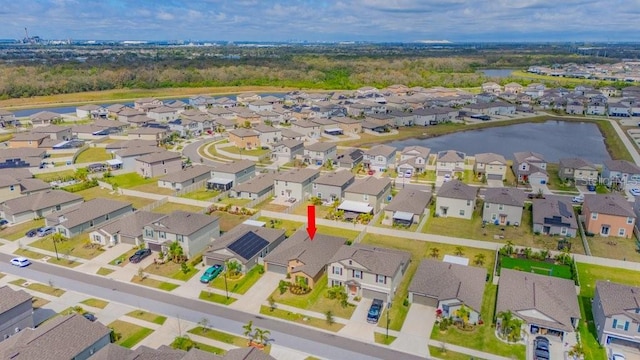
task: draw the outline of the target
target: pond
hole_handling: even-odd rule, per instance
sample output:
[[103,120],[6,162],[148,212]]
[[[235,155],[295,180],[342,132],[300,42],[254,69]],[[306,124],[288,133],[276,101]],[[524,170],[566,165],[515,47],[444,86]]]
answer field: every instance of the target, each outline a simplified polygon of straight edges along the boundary
[[511,75],[513,71],[512,69],[480,69],[479,72],[483,73],[485,76],[493,78],[503,78],[511,76]]
[[560,158],[580,157],[599,165],[611,158],[606,148],[603,137],[596,124],[584,122],[574,122],[550,120],[542,123],[527,123],[460,132],[426,139],[408,139],[390,142],[386,144],[401,149],[407,146],[418,145],[430,148],[432,153],[444,150],[458,150],[470,155],[487,152],[493,152],[503,155],[508,160],[513,158],[513,152],[532,151],[542,154],[548,162],[557,163]]

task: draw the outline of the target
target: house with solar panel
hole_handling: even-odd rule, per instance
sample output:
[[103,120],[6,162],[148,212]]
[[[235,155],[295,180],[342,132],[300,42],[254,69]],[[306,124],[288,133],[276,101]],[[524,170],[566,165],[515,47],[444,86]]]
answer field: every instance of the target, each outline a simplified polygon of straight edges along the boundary
[[144,226],[143,231],[143,240],[148,248],[153,251],[166,252],[173,241],[177,241],[182,248],[185,256],[190,259],[205,250],[212,240],[220,236],[219,218],[216,216],[180,211],[175,211],[167,215]]
[[578,227],[575,213],[570,199],[562,196],[546,196],[545,199],[533,199],[533,229],[534,233],[549,235],[558,235],[571,237],[575,237]]
[[218,264],[223,265],[228,262],[238,262],[241,266],[240,272],[246,273],[258,264],[263,264],[263,258],[285,240],[285,231],[281,229],[277,229],[241,224],[224,234],[219,238],[212,242],[203,255],[204,263],[208,266]]

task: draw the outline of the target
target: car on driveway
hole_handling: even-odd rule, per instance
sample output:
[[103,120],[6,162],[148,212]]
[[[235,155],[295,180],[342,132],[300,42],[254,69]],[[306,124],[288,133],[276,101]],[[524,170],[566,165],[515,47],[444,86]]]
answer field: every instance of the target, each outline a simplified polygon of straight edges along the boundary
[[3,226],[8,224],[9,222],[8,220],[4,219],[0,219],[0,226]]
[[546,337],[542,336],[537,336],[534,340],[533,344],[534,346],[534,355],[533,360],[550,360],[549,349],[550,342]]
[[219,264],[215,264],[207,269],[203,274],[200,279],[200,282],[205,284],[210,282],[216,278],[222,271],[223,267]]
[[38,231],[37,227],[36,229],[32,229],[26,232],[25,235],[27,237],[35,237],[37,235]]
[[132,263],[138,263],[142,261],[142,260],[150,255],[151,255],[151,250],[147,248],[136,251],[132,256],[129,257],[129,261]]
[[84,317],[88,320],[92,322],[94,322],[98,319],[97,318],[94,314],[88,312],[84,312],[86,313],[83,313],[83,317]]
[[573,196],[572,201],[574,203],[580,203],[584,202],[584,195],[579,195],[574,197]]
[[617,351],[614,351],[611,353],[610,360],[625,360],[625,355]]
[[56,228],[49,226],[45,226],[47,227],[42,227],[37,230],[37,234],[39,237],[43,237],[54,233],[55,229]]
[[640,196],[640,189],[637,188],[633,188],[629,190],[630,193],[635,196]]
[[587,186],[587,190],[592,192],[596,191],[596,185],[592,184],[588,184]]
[[373,324],[377,323],[380,317],[382,310],[383,305],[383,301],[379,299],[374,299],[371,306],[370,307],[367,316],[367,322]]
[[10,262],[12,265],[20,267],[25,267],[31,264],[30,260],[24,257],[17,257],[12,259],[11,258]]

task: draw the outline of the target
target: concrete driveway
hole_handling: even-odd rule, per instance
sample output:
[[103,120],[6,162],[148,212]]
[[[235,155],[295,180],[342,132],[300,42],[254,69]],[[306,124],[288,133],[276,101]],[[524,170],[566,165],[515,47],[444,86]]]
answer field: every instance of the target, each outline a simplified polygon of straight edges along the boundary
[[432,329],[435,323],[436,317],[436,308],[430,306],[412,303],[401,330],[401,336],[396,339],[391,345],[391,347],[402,351],[408,352],[422,356],[429,356],[427,342],[430,337]]
[[232,308],[246,312],[259,313],[261,305],[266,301],[271,293],[276,290],[280,281],[285,279],[285,275],[267,271],[250,289],[235,302],[229,306]]
[[[374,331],[377,327],[377,324],[371,324],[367,322],[367,317],[368,311],[373,301],[372,299],[362,298],[358,304],[350,320],[338,333],[345,336],[361,339],[368,341],[374,341]],[[386,319],[382,318],[378,320],[381,322]]]
[[[550,341],[549,352],[549,359],[565,359],[564,353],[569,350],[569,347],[565,347],[561,340],[559,338],[552,336],[543,336]],[[533,359],[535,349],[533,343],[537,335],[530,335],[527,345],[527,359]]]
[[552,194],[547,185],[548,184],[532,183],[531,182],[532,193],[537,194],[538,194],[541,190],[543,194]]
[[640,360],[640,349],[633,347],[626,346],[619,344],[609,344],[607,351],[607,357],[613,352],[617,352],[622,354],[625,356],[625,360]]

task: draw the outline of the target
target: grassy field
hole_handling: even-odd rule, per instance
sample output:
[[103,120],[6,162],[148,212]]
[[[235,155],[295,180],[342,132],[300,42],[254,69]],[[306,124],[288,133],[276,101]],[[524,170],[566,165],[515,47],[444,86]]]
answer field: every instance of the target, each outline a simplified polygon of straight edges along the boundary
[[636,249],[636,244],[634,238],[629,239],[612,237],[604,237],[596,235],[592,237],[587,237],[589,247],[593,256],[603,257],[621,260],[640,262],[640,253]]
[[81,196],[87,201],[96,198],[105,198],[127,202],[131,203],[134,208],[138,209],[153,202],[153,200],[151,199],[133,196],[121,195],[106,189],[102,189],[99,187],[95,187],[87,189],[75,193]]
[[199,299],[202,300],[217,303],[224,305],[229,305],[236,301],[237,299],[230,296],[228,299],[225,295],[222,295],[208,291],[202,290],[199,295]]
[[196,200],[202,200],[206,201],[211,199],[220,193],[221,192],[217,191],[208,190],[204,187],[200,189],[192,192],[181,195],[180,197]]
[[50,182],[67,178],[70,178],[74,176],[75,172],[74,170],[62,170],[64,171],[51,172],[47,173],[37,174],[34,177],[46,182]]
[[188,272],[186,273],[182,271],[181,265],[175,262],[171,261],[166,261],[162,264],[151,264],[144,269],[145,273],[152,274],[183,281],[187,281],[193,277],[194,275],[198,273],[197,269],[191,266],[188,267]]
[[[450,360],[469,360],[470,358],[468,354],[464,354],[448,350],[445,344],[444,351],[442,347],[438,347],[429,345],[429,352],[431,356],[437,359]],[[473,357],[474,360],[484,360],[484,359]]]
[[0,230],[0,237],[7,240],[14,241],[19,239],[25,236],[25,234],[28,230],[38,228],[44,226],[44,219],[39,219],[37,220],[33,220],[22,223],[9,227]]
[[324,314],[328,311],[332,311],[335,317],[350,319],[355,309],[355,305],[350,304],[345,307],[340,306],[339,302],[328,298],[328,287],[327,276],[326,274],[321,277],[312,291],[304,295],[296,295],[287,290],[284,294],[280,294],[279,289],[276,289],[271,295],[276,302],[306,310],[314,311],[319,313]]
[[167,282],[163,282],[155,279],[147,278],[141,278],[136,275],[131,279],[131,282],[142,285],[162,290],[167,291],[171,291],[177,288],[179,285]]
[[118,175],[103,180],[109,184],[116,185],[122,188],[131,188],[142,185],[149,184],[157,184],[157,178],[145,178],[138,174],[139,173],[129,173]]
[[132,190],[150,193],[162,195],[172,195],[176,192],[174,190],[167,188],[158,187],[157,182],[153,182],[151,183],[150,183],[134,186],[129,189]]
[[92,163],[103,162],[107,160],[111,160],[113,158],[112,154],[108,153],[105,148],[94,147],[90,147],[80,153],[76,158],[75,162],[76,164],[81,163]]
[[566,265],[553,264],[545,262],[527,259],[514,258],[502,256],[500,259],[500,267],[503,268],[512,269],[516,268],[521,271],[528,272],[533,272],[539,274],[557,277],[565,279],[572,279],[571,268]]
[[615,85],[615,82],[607,81],[603,80],[587,79],[569,78],[529,73],[525,71],[519,70],[515,70],[511,73],[510,77],[520,78],[537,81],[544,81],[548,83],[555,84],[556,86],[569,87],[573,88],[574,87],[580,85],[594,86],[599,85],[597,86]]
[[145,321],[160,325],[163,325],[167,319],[167,317],[156,314],[139,309],[130,312],[126,314],[128,316],[139,319]]
[[279,229],[284,229],[287,237],[291,236],[293,233],[303,225],[303,223],[288,220],[274,219],[266,217],[259,217],[257,221],[267,222],[267,227],[271,227],[271,220],[274,220],[274,228]]
[[106,326],[113,329],[115,333],[120,334],[121,338],[117,341],[115,343],[126,348],[130,348],[137,344],[153,332],[152,329],[147,328],[127,322],[119,320],[116,320]]
[[104,309],[109,303],[106,301],[94,298],[90,298],[80,302],[83,304],[96,308]]
[[[260,272],[263,266],[256,265],[244,275],[238,279],[227,278],[227,287],[230,292],[240,294],[244,294],[259,280],[262,275]],[[225,278],[224,273],[221,274],[208,285],[218,289],[225,290]]]
[[88,233],[82,233],[82,234],[66,239],[54,245],[53,239],[51,235],[39,239],[31,243],[30,246],[53,252],[57,249],[58,254],[62,257],[66,256],[73,257],[77,257],[85,259],[92,259],[104,252],[103,248],[90,242]]
[[305,325],[316,327],[330,331],[337,332],[345,326],[342,324],[336,323],[330,324],[324,319],[306,316],[300,314],[294,313],[284,310],[276,309],[272,309],[268,306],[262,305],[259,313],[266,315]]
[[194,328],[187,331],[189,333],[205,337],[214,340],[238,347],[248,347],[248,339],[246,338],[213,329],[206,329],[200,326]]
[[431,335],[431,339],[474,349],[506,357],[525,360],[525,346],[521,344],[509,344],[502,341],[495,335],[495,329],[491,324],[493,320],[497,291],[497,285],[488,283],[485,290],[481,312],[482,318],[486,322],[482,325],[478,325],[473,331],[461,331],[452,325],[445,333],[441,332],[438,326],[434,326]]
[[215,211],[210,214],[219,217],[219,221],[220,229],[223,233],[229,231],[249,218],[249,215],[236,215],[232,214],[222,211]]
[[241,149],[235,146],[229,146],[220,149],[221,151],[225,151],[234,154],[252,156],[263,156],[267,154],[272,150],[269,149],[264,149],[258,148],[249,150],[245,149]]
[[13,252],[14,254],[26,257],[30,259],[42,259],[47,255],[37,252],[27,249],[20,249],[20,248]]
[[196,213],[201,213],[205,208],[184,204],[175,203],[167,202],[153,209],[152,208],[152,212],[164,214],[168,214],[174,211],[182,211]]
[[58,297],[62,296],[65,292],[65,291],[54,286],[52,286],[56,284],[44,285],[46,284],[28,282],[27,280],[23,279],[19,279],[9,282],[12,284],[43,293],[49,295],[53,296]]

